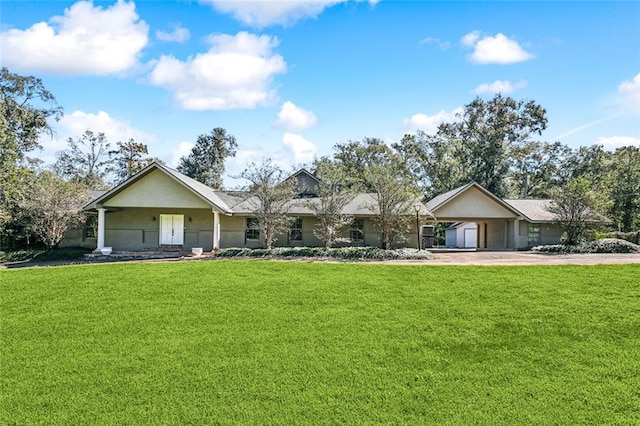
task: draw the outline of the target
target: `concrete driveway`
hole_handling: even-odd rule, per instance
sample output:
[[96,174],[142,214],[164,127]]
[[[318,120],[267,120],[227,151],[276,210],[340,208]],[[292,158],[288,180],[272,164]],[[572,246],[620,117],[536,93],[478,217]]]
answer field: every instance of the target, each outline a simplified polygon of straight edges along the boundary
[[434,253],[435,259],[433,260],[418,262],[431,265],[584,265],[607,264],[638,264],[640,267],[640,254],[541,254],[529,252],[507,251],[468,251],[464,252],[442,252]]

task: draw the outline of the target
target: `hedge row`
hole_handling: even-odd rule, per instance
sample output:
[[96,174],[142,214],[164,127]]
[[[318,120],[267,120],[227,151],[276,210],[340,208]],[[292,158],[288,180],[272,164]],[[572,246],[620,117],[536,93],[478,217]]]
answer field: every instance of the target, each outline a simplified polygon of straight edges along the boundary
[[318,258],[344,260],[399,260],[422,259],[432,259],[433,255],[429,251],[404,248],[405,249],[386,250],[375,247],[354,247],[334,248],[312,247],[280,247],[269,249],[231,248],[220,249],[216,253],[216,257],[229,258]]
[[630,242],[634,244],[640,244],[640,231],[635,232],[610,232],[604,235],[604,239],[605,238],[621,239]]
[[635,244],[622,239],[606,238],[597,241],[589,242],[573,246],[560,244],[556,245],[537,246],[532,248],[532,252],[561,254],[582,253],[640,253],[640,245]]

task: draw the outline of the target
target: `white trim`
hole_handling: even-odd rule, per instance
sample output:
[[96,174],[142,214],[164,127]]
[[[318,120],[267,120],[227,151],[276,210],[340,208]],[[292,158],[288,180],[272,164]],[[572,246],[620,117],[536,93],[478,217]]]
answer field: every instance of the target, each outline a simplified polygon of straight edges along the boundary
[[214,216],[214,220],[213,239],[213,249],[219,249],[220,247],[220,213],[216,211],[213,212]]
[[98,214],[98,218],[97,241],[97,245],[96,249],[99,250],[103,249],[105,245],[104,240],[105,240],[104,236],[105,232],[105,208],[97,208]]

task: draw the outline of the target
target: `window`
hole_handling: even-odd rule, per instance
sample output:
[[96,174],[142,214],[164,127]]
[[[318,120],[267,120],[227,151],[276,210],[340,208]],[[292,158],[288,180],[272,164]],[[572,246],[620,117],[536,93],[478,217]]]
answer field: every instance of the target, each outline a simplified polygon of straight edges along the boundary
[[356,218],[351,222],[349,233],[349,237],[352,242],[360,242],[364,241],[364,218]]
[[91,215],[86,218],[83,231],[83,235],[85,239],[90,238],[97,238],[97,234],[98,220],[97,216]]
[[302,241],[302,218],[299,217],[294,219],[291,223],[289,230],[289,240],[292,241]]
[[539,244],[540,240],[540,226],[537,224],[530,224],[532,223],[528,224],[528,244],[529,246],[533,246]]
[[246,221],[245,240],[258,240],[260,237],[260,230],[259,223],[257,218],[247,218]]

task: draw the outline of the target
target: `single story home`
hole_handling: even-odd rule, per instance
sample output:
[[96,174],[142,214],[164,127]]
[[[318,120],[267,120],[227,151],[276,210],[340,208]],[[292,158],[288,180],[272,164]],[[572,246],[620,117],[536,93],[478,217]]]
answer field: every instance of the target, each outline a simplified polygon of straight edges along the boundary
[[427,208],[440,222],[454,223],[445,232],[445,243],[446,247],[475,248],[493,250],[512,250],[547,244],[558,244],[563,233],[554,215],[547,210],[552,200],[524,199],[501,199],[474,181],[437,196],[425,204]]
[[[84,229],[70,231],[62,242],[61,246],[82,246],[99,249],[110,246],[117,251],[141,251],[168,248],[190,250],[195,247],[202,247],[206,252],[216,248],[239,247],[263,247],[264,241],[253,212],[255,205],[246,193],[235,191],[217,191],[167,166],[154,162],[132,177],[114,188],[99,195],[83,208],[91,215]],[[283,235],[278,235],[274,246],[321,246],[322,242],[313,233],[317,220],[308,204],[317,201],[317,178],[303,168],[291,177],[296,179],[300,192],[298,197],[291,200],[287,212],[291,219],[289,230]],[[343,234],[349,240],[349,246],[380,246],[380,234],[376,227],[374,219],[378,209],[374,193],[357,194],[345,207],[343,213],[354,218]],[[405,246],[416,247],[418,236],[415,230],[405,236]],[[423,203],[416,200],[417,214],[425,221],[429,214]]]
[[[189,250],[194,247],[202,247],[205,251],[229,247],[262,247],[264,242],[253,212],[254,203],[244,193],[236,191],[217,191],[177,171],[159,163],[152,163],[134,176],[109,191],[96,193],[96,198],[84,207],[90,216],[84,228],[69,231],[60,246],[81,246],[100,249],[106,246],[118,251],[138,251],[168,248]],[[416,248],[418,241],[418,228],[428,222],[455,223],[446,233],[446,246],[495,250],[515,250],[543,244],[554,244],[560,242],[562,231],[553,214],[547,210],[551,200],[515,199],[501,199],[475,182],[470,183],[437,196],[425,204],[416,200],[418,224],[406,236],[404,246]],[[322,242],[313,233],[317,220],[309,204],[317,200],[317,178],[303,168],[291,177],[297,179],[299,194],[287,207],[291,222],[288,232],[277,236],[276,246],[321,246]],[[375,223],[377,208],[375,194],[363,193],[355,195],[342,211],[354,219],[344,232],[344,236],[352,246],[381,246],[380,234]]]

